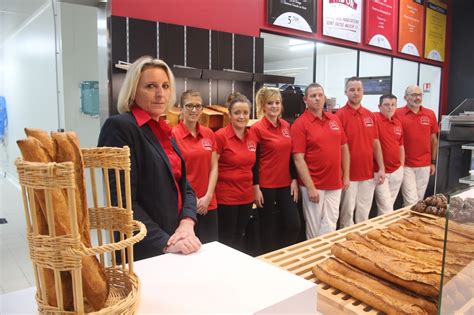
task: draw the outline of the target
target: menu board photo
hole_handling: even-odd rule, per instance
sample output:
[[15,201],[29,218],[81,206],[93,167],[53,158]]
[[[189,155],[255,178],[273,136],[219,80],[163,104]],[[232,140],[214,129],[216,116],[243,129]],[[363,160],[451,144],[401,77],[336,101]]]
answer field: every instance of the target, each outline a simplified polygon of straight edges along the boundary
[[366,0],[367,6],[366,23],[365,42],[370,45],[391,50],[394,46],[394,0]]
[[423,33],[424,7],[424,0],[400,0],[399,5],[400,5],[399,24],[399,37],[398,50],[403,53],[415,56],[422,56]]
[[445,58],[445,43],[446,33],[447,11],[448,7],[444,1],[434,0],[429,0],[427,4],[426,17],[425,47],[425,58],[442,62]]
[[361,31],[362,9],[362,0],[323,0],[323,35],[342,39],[359,43],[361,42]]
[[298,30],[306,32],[316,32],[316,0],[267,0],[267,11],[268,23],[274,25]]

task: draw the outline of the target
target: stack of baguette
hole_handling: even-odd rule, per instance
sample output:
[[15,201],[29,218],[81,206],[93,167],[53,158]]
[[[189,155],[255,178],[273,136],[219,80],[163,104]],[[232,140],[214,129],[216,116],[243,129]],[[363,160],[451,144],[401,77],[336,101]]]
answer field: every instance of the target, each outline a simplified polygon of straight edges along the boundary
[[[26,128],[25,132],[28,138],[17,141],[24,161],[48,163],[53,162],[73,162],[75,169],[75,196],[78,226],[82,244],[88,248],[92,247],[90,236],[90,227],[86,200],[85,183],[83,171],[83,161],[78,140],[74,132],[61,133],[57,132],[49,134],[43,130]],[[36,207],[37,227],[35,227],[38,234],[49,235],[49,228],[53,228],[56,235],[71,235],[71,230],[67,194],[65,190],[58,189],[52,191],[52,202],[54,218],[48,218],[46,208],[46,198],[43,190],[35,190],[34,197],[39,207]],[[109,293],[109,288],[104,269],[95,256],[85,256],[82,260],[82,283],[86,304],[91,310],[98,311],[104,307]],[[61,271],[61,277],[63,301],[64,310],[73,310],[72,279],[69,271]],[[48,304],[58,307],[53,270],[44,267],[43,271]],[[48,227],[48,222],[54,221],[54,227]]]
[[[457,275],[456,282],[462,287],[469,287],[474,279],[463,274],[458,274],[474,257],[474,232],[470,227],[458,224],[449,224],[448,237],[450,245],[445,257],[445,269],[442,275],[444,228],[445,224],[444,219],[440,220],[412,217],[389,225],[387,229],[379,229],[373,230],[364,235],[357,233],[350,233],[346,235],[347,241],[336,243],[331,247],[331,252],[334,256],[318,264],[313,268],[313,272],[319,280],[334,287],[375,308],[388,314],[436,314],[441,279],[444,275],[445,283]],[[459,299],[467,299],[460,293]]]

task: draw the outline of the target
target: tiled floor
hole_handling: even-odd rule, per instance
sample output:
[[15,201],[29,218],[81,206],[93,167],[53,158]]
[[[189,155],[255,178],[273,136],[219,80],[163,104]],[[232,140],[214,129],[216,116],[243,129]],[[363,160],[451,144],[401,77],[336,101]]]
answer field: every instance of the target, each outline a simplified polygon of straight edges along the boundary
[[6,293],[33,286],[35,285],[32,265],[29,256],[26,235],[25,218],[20,190],[19,186],[9,179],[0,175],[0,218],[5,218],[8,223],[4,224],[0,224],[0,294]]

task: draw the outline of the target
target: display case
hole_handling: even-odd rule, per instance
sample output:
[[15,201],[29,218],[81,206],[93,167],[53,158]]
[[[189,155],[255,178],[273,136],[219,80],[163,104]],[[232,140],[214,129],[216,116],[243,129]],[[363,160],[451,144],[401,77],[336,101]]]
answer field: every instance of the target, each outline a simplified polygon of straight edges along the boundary
[[[440,297],[439,304],[439,314],[474,314],[474,186],[451,194],[448,209],[446,215],[446,226],[444,242],[443,265]],[[449,274],[449,257],[455,256],[463,265],[454,276]],[[462,244],[462,251],[459,250],[458,238],[460,235],[469,239]]]

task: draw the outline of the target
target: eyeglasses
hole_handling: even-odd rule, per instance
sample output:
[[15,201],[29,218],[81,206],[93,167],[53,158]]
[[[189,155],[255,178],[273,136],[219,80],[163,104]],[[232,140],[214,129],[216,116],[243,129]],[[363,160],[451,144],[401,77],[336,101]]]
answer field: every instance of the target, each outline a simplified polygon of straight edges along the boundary
[[410,97],[423,97],[423,93],[413,93],[408,95],[412,96]]
[[202,104],[198,104],[188,103],[189,104],[185,104],[184,107],[185,108],[189,111],[193,111],[195,108],[198,112],[199,111],[203,109],[203,105]]

